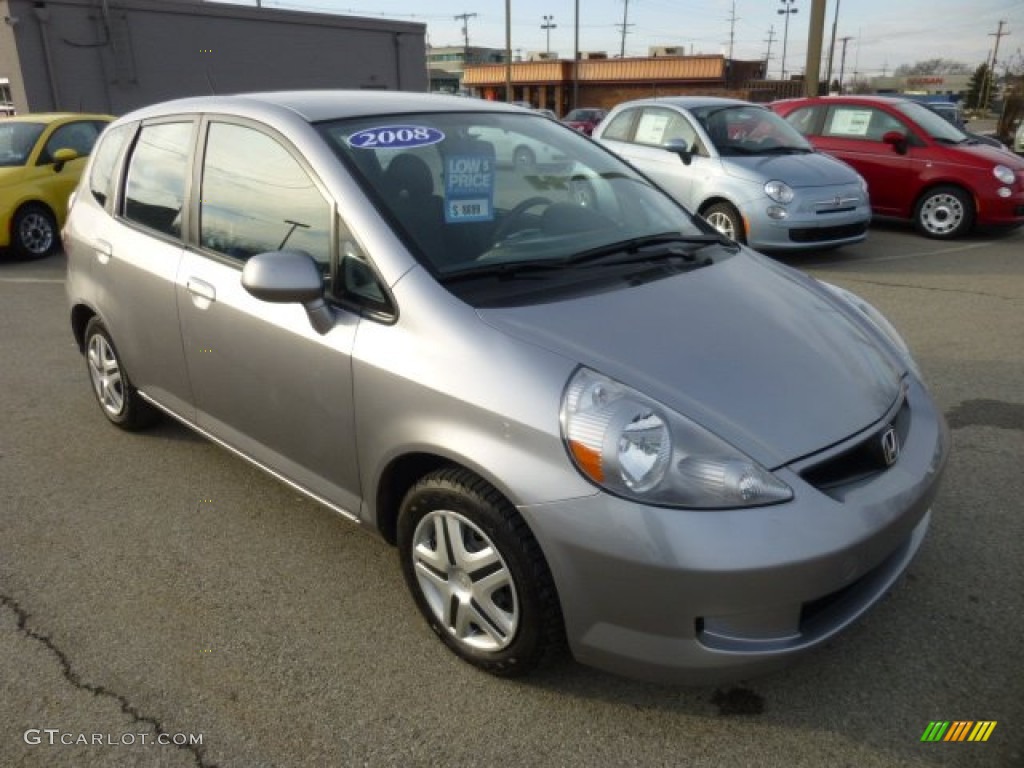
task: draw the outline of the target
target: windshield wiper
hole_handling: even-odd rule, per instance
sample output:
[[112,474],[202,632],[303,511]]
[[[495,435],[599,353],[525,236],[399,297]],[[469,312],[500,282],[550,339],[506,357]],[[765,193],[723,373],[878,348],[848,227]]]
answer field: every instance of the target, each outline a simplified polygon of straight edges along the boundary
[[[733,249],[738,248],[737,244],[720,234],[706,234],[684,235],[677,233],[661,233],[661,234],[635,238],[584,251],[573,256],[565,262],[576,265],[591,263],[606,265],[633,263],[657,260],[667,258],[677,258],[694,263],[698,262],[697,252],[710,245],[717,245]],[[705,259],[709,264],[711,259]]]
[[439,280],[443,283],[449,283],[486,277],[496,277],[500,279],[514,278],[534,274],[539,274],[564,269],[567,262],[563,259],[543,259],[539,260],[523,260],[486,264],[439,275]]
[[805,147],[785,146],[776,146],[772,147],[767,147],[756,150],[756,154],[789,154],[793,153],[798,154],[808,154],[813,152],[813,150]]

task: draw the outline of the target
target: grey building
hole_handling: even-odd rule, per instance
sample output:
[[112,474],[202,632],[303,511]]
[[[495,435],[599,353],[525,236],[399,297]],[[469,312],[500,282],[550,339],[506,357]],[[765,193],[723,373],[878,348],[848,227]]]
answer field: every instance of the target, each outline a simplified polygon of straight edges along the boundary
[[5,81],[17,112],[86,111],[120,114],[150,103],[190,95],[304,88],[345,88],[426,91],[428,87],[424,24],[185,0],[0,0],[0,82]]

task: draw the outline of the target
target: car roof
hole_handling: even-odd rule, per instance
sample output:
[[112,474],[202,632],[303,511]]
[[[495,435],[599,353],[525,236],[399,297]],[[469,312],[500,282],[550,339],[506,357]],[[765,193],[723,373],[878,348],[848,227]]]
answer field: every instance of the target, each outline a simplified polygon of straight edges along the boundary
[[337,90],[303,90],[293,91],[260,92],[183,98],[145,107],[123,117],[127,119],[139,119],[191,112],[216,112],[224,114],[250,114],[254,111],[263,112],[267,115],[290,112],[311,123],[327,120],[368,116],[380,116],[413,112],[465,112],[486,111],[523,113],[529,110],[499,102],[438,94],[391,91]]
[[720,107],[735,106],[762,106],[744,100],[720,97],[706,96],[672,96],[633,100],[619,105],[620,107],[642,105],[670,105],[685,109],[720,106]]
[[94,120],[111,121],[115,119],[114,116],[95,113],[79,113],[62,112],[58,113],[28,113],[7,117],[0,118],[0,122],[15,122],[38,123],[49,124],[61,121],[82,120]]
[[916,100],[898,96],[876,95],[828,95],[824,96],[790,98],[771,102],[776,105],[807,103],[830,103],[835,102],[871,105],[893,105],[907,103],[921,103]]

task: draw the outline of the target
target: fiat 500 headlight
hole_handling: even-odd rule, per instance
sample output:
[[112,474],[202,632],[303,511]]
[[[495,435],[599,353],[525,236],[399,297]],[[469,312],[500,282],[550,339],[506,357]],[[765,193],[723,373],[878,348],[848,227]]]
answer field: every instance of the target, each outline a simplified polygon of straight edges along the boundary
[[793,201],[795,194],[792,188],[784,182],[775,180],[764,183],[764,191],[769,198],[778,203],[787,204]]
[[1006,185],[1012,185],[1015,178],[1014,172],[1006,166],[1000,164],[993,167],[992,173],[997,180]]
[[561,418],[563,438],[575,465],[584,476],[611,493],[644,503],[693,508],[729,508],[765,505],[792,499],[792,490],[759,464],[707,430],[634,389],[587,368],[579,368],[569,381],[563,398]]

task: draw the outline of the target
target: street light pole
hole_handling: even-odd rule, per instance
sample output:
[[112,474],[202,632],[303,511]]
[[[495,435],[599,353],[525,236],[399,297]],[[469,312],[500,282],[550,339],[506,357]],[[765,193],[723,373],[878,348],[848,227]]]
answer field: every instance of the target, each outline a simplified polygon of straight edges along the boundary
[[787,45],[788,45],[788,31],[790,15],[798,12],[797,8],[790,7],[797,0],[780,0],[784,7],[783,9],[779,9],[777,13],[785,16],[783,47],[780,79],[785,81],[786,75],[786,69],[785,69]]
[[546,31],[546,51],[549,55],[551,51],[550,42],[550,30],[558,26],[552,22],[554,17],[551,15],[544,15],[543,17],[544,23],[540,28]]

